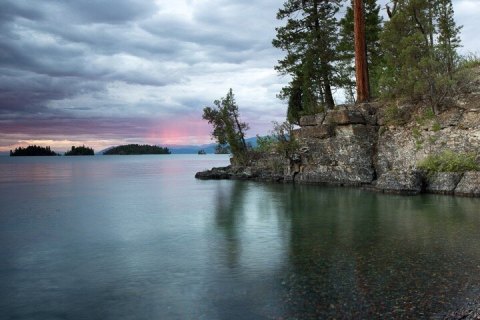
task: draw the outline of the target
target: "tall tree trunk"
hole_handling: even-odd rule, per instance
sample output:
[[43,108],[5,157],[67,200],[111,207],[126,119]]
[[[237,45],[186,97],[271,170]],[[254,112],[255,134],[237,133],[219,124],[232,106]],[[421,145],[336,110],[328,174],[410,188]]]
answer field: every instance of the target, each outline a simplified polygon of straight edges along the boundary
[[370,98],[369,90],[368,67],[366,49],[365,21],[363,4],[363,0],[354,0],[354,28],[355,50],[355,69],[356,73],[357,95],[357,103],[367,102]]
[[246,142],[244,137],[244,133],[242,129],[242,127],[239,121],[238,116],[235,112],[234,114],[234,118],[236,125],[237,128],[240,136],[243,149],[243,151],[247,150],[247,147]]
[[[324,72],[326,73],[323,78],[323,83],[325,99],[325,104],[327,109],[332,109],[336,106],[335,105],[331,88],[331,86],[327,71]],[[323,64],[325,68],[329,68],[326,65],[326,63],[322,62],[322,66]]]

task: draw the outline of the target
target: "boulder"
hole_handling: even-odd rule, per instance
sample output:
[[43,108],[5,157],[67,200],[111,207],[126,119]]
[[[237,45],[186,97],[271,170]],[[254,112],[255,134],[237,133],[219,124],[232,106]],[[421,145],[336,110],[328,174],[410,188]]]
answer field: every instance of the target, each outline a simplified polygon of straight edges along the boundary
[[396,193],[410,195],[415,195],[421,193],[422,189],[422,180],[420,172],[416,171],[408,171],[392,170],[385,173],[379,177],[377,181],[375,186],[378,191],[382,191],[388,193]]
[[299,122],[300,127],[313,126],[320,125],[323,123],[326,114],[322,112],[314,115],[307,115],[300,117]]
[[300,129],[294,130],[294,134],[296,138],[301,139],[307,139],[311,138],[320,139],[325,139],[333,136],[334,134],[334,130],[333,126],[329,125],[318,125],[316,126],[312,126],[304,127]]
[[447,172],[440,172],[436,173],[426,176],[426,192],[445,194],[453,194],[458,184],[463,177],[463,173]]
[[361,112],[356,110],[339,109],[341,110],[335,110],[329,111],[326,117],[325,121],[328,123],[340,125],[357,124],[367,124]]
[[228,166],[226,167],[215,167],[209,170],[201,171],[203,172],[198,172],[195,174],[195,178],[204,180],[217,179],[231,179],[232,177],[232,166]]
[[301,117],[300,117],[299,121],[299,125],[302,127],[309,126],[313,126],[317,125],[316,118],[316,116],[314,115],[306,115]]
[[455,189],[455,195],[466,196],[473,196],[477,197],[480,196],[480,172],[465,172],[462,178]]

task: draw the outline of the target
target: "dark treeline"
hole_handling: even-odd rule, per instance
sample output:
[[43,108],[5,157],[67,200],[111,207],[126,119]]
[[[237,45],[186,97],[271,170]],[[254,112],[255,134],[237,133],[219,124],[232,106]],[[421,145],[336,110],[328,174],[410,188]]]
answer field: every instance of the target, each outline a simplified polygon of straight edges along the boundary
[[29,146],[25,148],[19,147],[14,150],[14,151],[10,150],[10,156],[54,156],[58,155],[58,154],[51,150],[49,146],[45,147],[44,147],[33,145],[34,146]]
[[94,155],[94,151],[92,148],[83,146],[78,147],[72,146],[70,151],[65,152],[65,156],[77,156],[90,155]]
[[130,144],[126,145],[118,146],[108,150],[103,153],[105,155],[130,155],[151,154],[170,154],[169,148],[156,146],[148,145]]

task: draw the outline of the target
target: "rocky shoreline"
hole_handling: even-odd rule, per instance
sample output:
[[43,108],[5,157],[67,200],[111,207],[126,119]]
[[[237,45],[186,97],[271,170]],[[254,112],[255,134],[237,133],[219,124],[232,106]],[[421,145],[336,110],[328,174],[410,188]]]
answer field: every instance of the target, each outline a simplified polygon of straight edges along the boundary
[[229,179],[360,187],[380,192],[413,195],[424,193],[431,193],[461,196],[480,197],[480,171],[460,172],[443,172],[428,174],[418,168],[418,163],[428,156],[443,150],[449,150],[455,153],[479,152],[480,148],[480,101],[475,105],[469,103],[468,107],[451,107],[435,117],[424,115],[426,110],[412,105],[401,105],[394,108],[396,117],[403,119],[401,123],[389,120],[389,108],[377,104],[343,105],[327,112],[301,117],[300,128],[294,130],[294,135],[299,144],[298,152],[290,158],[274,153],[266,154],[252,161],[246,166],[237,165],[234,158],[230,166],[208,170],[196,174],[197,179]]
[[[405,177],[385,178],[381,183],[363,184],[354,183],[316,182],[301,181],[302,184],[311,184],[331,186],[352,187],[358,187],[368,191],[393,194],[410,195],[417,195],[423,193],[427,193],[459,196],[468,197],[480,197],[480,172],[452,173],[440,173],[433,176],[429,176],[421,172],[416,172],[415,174]],[[202,180],[247,180],[261,182],[297,183],[294,178],[285,176],[281,174],[260,170],[250,167],[235,167],[231,165],[224,167],[215,167],[209,170],[196,173],[195,178]]]

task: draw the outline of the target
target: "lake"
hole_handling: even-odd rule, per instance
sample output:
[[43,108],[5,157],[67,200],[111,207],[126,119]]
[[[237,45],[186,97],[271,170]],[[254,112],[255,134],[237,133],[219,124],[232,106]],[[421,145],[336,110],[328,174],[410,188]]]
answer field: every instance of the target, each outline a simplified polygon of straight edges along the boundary
[[356,189],[259,183],[240,181],[204,181],[193,178],[196,171],[228,164],[228,157],[219,155],[157,155],[151,156],[37,157],[0,157],[0,319],[227,319],[438,318],[480,294],[480,199],[427,195],[412,197],[378,194]]

